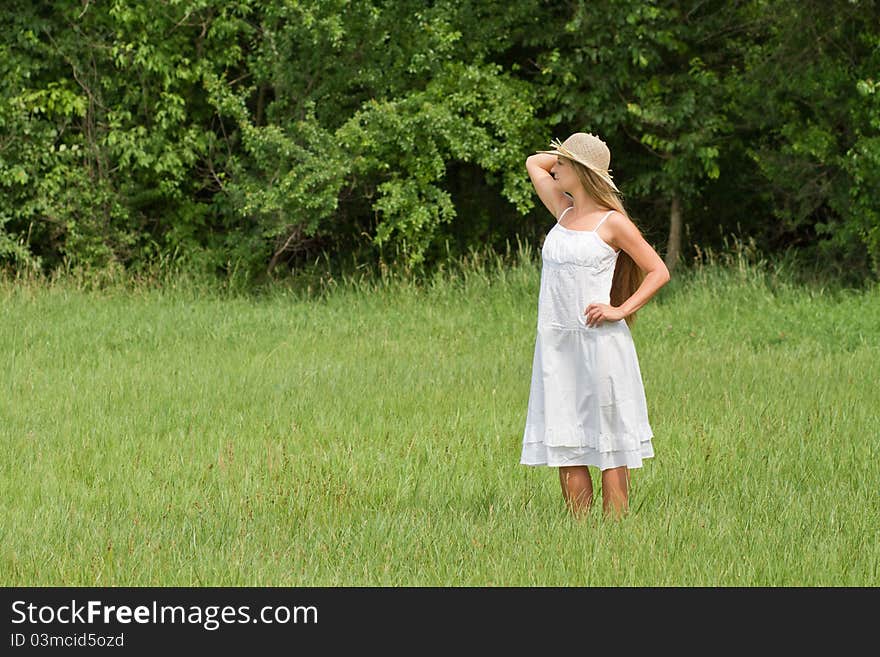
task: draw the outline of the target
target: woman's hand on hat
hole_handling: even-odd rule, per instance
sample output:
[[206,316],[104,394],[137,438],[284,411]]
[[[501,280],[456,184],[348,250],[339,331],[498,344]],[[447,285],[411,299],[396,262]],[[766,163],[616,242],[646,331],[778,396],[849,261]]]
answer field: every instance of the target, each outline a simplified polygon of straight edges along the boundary
[[586,309],[584,313],[586,316],[586,326],[593,327],[600,325],[604,321],[618,321],[624,318],[623,312],[619,308],[607,304],[591,303]]

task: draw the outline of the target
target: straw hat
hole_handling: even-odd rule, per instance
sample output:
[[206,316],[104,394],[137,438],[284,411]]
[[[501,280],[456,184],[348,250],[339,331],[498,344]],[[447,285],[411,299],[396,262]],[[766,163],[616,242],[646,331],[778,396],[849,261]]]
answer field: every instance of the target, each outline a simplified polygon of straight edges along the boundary
[[551,146],[556,148],[552,150],[536,151],[540,153],[546,153],[558,155],[574,160],[587,167],[597,174],[611,186],[616,192],[621,193],[614,183],[610,175],[610,161],[611,155],[608,146],[598,137],[590,133],[577,132],[568,137],[565,141],[560,143],[558,139],[551,140]]

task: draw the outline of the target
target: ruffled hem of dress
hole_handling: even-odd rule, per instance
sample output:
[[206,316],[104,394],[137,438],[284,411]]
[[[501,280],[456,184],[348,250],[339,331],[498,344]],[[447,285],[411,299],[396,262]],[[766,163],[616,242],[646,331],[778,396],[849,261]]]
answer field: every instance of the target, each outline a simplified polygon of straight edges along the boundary
[[593,466],[603,470],[624,466],[633,469],[642,468],[644,459],[654,457],[653,442],[649,439],[642,442],[636,450],[618,450],[607,452],[601,452],[588,447],[559,447],[547,446],[542,443],[525,443],[523,447],[520,464],[530,466],[562,467],[567,466]]
[[539,444],[551,447],[564,447],[589,448],[603,453],[621,451],[625,452],[639,450],[642,443],[653,438],[653,431],[649,423],[643,423],[634,430],[626,433],[596,432],[585,429],[580,425],[573,429],[557,430],[546,428],[542,431],[528,426],[524,432],[523,445]]

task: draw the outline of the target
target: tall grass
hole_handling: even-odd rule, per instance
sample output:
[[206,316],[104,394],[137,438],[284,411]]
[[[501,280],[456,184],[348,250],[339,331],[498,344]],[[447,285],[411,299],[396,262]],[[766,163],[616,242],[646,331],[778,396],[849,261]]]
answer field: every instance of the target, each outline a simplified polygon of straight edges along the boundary
[[46,282],[21,278],[0,284],[0,491],[6,501],[0,526],[0,572],[6,585],[697,585],[877,585],[880,581],[880,505],[876,491],[880,429],[880,292],[795,283],[791,272],[738,242],[734,249],[689,263],[640,312],[633,330],[647,395],[656,455],[632,473],[631,514],[618,522],[602,519],[600,505],[582,522],[566,515],[555,471],[518,465],[534,344],[540,262],[535,248],[521,244],[498,256],[474,251],[455,265],[421,277],[313,270],[250,295],[171,270],[136,281],[69,276]]

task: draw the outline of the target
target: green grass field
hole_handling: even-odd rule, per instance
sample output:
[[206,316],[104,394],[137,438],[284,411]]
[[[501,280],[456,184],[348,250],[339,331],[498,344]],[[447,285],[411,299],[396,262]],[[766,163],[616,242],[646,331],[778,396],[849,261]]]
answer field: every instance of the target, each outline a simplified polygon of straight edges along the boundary
[[556,470],[518,465],[534,343],[540,265],[533,251],[504,267],[478,258],[421,286],[392,279],[382,285],[349,280],[309,299],[286,288],[258,296],[211,293],[196,285],[89,290],[62,284],[5,283],[0,288],[0,413],[2,514],[0,571],[4,585],[153,586],[519,585],[635,586],[880,585],[880,289],[857,291],[794,284],[749,264],[684,269],[641,310],[633,330],[644,381],[657,456],[632,473],[631,514],[617,522],[602,517],[600,479],[593,469],[597,500],[590,517],[577,522],[563,508]]

